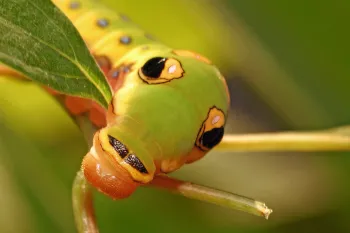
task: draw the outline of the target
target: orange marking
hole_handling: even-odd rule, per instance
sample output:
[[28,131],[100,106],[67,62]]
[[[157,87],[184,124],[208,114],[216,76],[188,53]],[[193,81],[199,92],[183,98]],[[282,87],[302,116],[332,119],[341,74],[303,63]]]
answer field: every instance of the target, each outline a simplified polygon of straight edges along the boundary
[[22,74],[11,68],[4,65],[0,65],[0,75],[10,76],[14,78],[22,79],[28,81],[26,80],[30,81],[25,77],[26,76]]
[[212,64],[212,62],[207,58],[206,57],[194,52],[187,50],[174,50],[173,53],[179,56],[192,57],[201,61],[208,64]]
[[81,97],[66,96],[65,101],[65,105],[68,110],[74,115],[79,115],[84,113],[88,111],[91,107],[91,100],[80,98]]
[[60,93],[48,87],[44,86],[42,87],[50,94],[54,96],[60,95]]
[[207,152],[208,151],[204,151],[200,150],[197,146],[194,146],[191,151],[186,157],[186,162],[187,164],[192,163],[204,157],[204,156]]
[[90,114],[89,118],[92,122],[95,125],[100,128],[106,126],[106,113],[105,109],[104,109],[99,105],[97,103],[93,102],[90,110]]

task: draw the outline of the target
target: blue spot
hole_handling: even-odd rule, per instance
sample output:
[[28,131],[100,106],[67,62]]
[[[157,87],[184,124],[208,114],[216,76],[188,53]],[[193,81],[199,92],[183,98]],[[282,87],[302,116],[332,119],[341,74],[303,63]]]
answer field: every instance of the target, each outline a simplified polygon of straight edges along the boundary
[[131,71],[130,70],[128,66],[124,66],[126,67],[123,67],[123,72],[127,73],[127,72]]
[[154,41],[156,40],[153,36],[147,33],[144,35],[147,39]]
[[130,38],[132,37],[127,36],[123,36],[121,37],[120,38],[120,43],[125,44],[130,44],[132,39]]
[[80,8],[81,4],[80,6],[80,2],[76,1],[72,1],[69,6],[70,9],[76,9]]
[[97,21],[97,25],[102,28],[104,28],[108,26],[109,25],[109,21],[107,19],[101,18],[103,19],[98,19]]
[[122,20],[128,22],[130,21],[130,18],[123,14],[119,14]]
[[119,70],[116,70],[112,72],[111,77],[114,78],[118,78],[119,74]]

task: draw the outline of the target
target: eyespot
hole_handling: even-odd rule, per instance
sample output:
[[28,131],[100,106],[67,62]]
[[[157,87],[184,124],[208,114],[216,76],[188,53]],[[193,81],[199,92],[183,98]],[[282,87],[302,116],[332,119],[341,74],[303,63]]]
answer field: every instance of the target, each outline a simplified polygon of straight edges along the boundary
[[222,139],[224,134],[225,116],[223,112],[219,109],[215,107],[212,107],[209,111],[209,112],[206,119],[203,123],[201,128],[197,136],[196,142],[195,145],[200,149],[204,151],[207,151],[219,144]]
[[139,71],[139,77],[145,82],[149,84],[158,84],[168,82],[174,79],[177,79],[183,77],[184,71],[180,62],[173,58],[155,57],[150,59],[143,65]]
[[149,78],[159,78],[160,74],[161,74],[165,66],[166,58],[159,57],[155,57],[147,61],[141,69],[142,73],[143,74]]
[[221,128],[214,128],[211,130],[204,133],[199,139],[199,140],[203,146],[210,149],[217,145],[222,139],[224,134],[224,127],[219,127]]

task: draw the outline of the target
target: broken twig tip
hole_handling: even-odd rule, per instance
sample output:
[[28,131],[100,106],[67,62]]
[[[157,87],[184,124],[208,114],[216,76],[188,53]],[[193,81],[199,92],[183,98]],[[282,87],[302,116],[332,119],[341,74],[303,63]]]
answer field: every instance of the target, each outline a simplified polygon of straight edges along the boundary
[[262,215],[263,216],[264,216],[267,221],[270,215],[273,211],[273,210],[267,207],[266,204],[258,201],[255,202],[257,208],[260,212]]

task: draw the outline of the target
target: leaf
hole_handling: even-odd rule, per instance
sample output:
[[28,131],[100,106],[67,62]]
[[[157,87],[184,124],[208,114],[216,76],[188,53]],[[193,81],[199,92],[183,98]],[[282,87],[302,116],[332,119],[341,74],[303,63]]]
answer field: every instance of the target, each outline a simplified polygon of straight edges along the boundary
[[111,99],[112,95],[109,85],[86,46],[83,40],[73,25],[65,15],[49,0],[0,0],[0,61],[22,73],[31,79],[45,85],[62,93],[77,96],[93,99],[106,108]]

